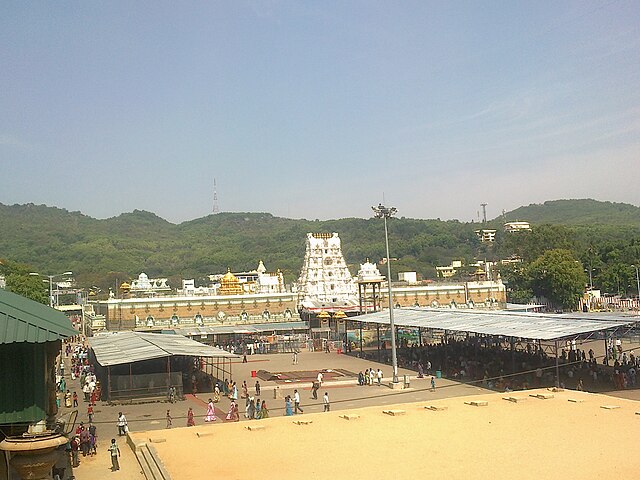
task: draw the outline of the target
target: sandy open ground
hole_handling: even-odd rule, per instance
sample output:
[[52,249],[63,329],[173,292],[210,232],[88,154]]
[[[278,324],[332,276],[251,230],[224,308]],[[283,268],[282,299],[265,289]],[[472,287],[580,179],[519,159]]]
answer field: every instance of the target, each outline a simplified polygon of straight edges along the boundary
[[[499,393],[403,404],[391,407],[372,407],[346,411],[271,418],[259,421],[177,428],[170,430],[132,433],[132,437],[137,444],[151,441],[172,478],[181,480],[211,478],[240,480],[253,479],[401,478],[406,479],[430,477],[452,479],[538,479],[542,478],[619,479],[637,478],[640,471],[640,457],[635,453],[640,429],[640,402],[569,390],[553,393],[554,397],[545,400],[529,397],[531,393],[550,393],[546,389],[504,394]],[[406,413],[395,416],[384,414],[382,410],[396,408]],[[488,400],[488,406],[470,406],[465,401]],[[448,409],[436,411],[425,410],[424,405],[438,405]],[[506,395],[525,400],[516,403],[503,400]],[[347,420],[340,417],[345,414],[360,415],[359,419]],[[265,430],[249,431],[247,426],[263,425]],[[306,425],[295,425],[296,420],[313,421]],[[620,407],[615,409],[600,408],[609,405]]]

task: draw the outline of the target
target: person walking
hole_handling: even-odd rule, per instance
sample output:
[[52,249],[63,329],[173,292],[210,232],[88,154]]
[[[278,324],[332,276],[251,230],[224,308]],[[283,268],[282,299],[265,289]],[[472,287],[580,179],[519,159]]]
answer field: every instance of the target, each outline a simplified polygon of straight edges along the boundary
[[166,413],[166,428],[169,429],[171,428],[172,424],[172,419],[169,408]]
[[118,412],[118,418],[117,422],[118,432],[119,436],[124,436],[127,432],[127,420],[125,416],[122,412]]
[[299,409],[300,413],[304,413],[303,409],[300,406],[300,397],[299,393],[297,389],[295,389],[294,392],[294,398],[293,396],[294,402],[294,414],[297,414]]
[[116,442],[115,438],[111,440],[111,444],[108,449],[110,453],[111,457],[112,465],[112,471],[116,471],[120,469],[119,464],[120,451]]
[[260,396],[261,392],[261,387],[259,381],[257,380],[255,385],[255,389],[256,397]]
[[377,373],[377,378],[378,386],[382,385],[381,384],[382,378],[383,378],[383,374],[380,368],[378,368]]
[[188,427],[193,426],[195,426],[194,414],[192,408],[193,407],[189,407],[187,415],[187,425]]
[[314,381],[312,385],[312,397],[313,399],[317,399],[317,392],[320,387],[320,384],[316,381]]
[[210,397],[208,400],[207,410],[207,414],[204,420],[207,422],[216,421],[217,417],[215,416],[215,412],[213,400]]
[[291,416],[293,415],[293,411],[291,398],[288,394],[285,398],[285,416]]
[[323,398],[324,412],[329,412],[330,410],[330,403],[329,399],[328,392],[325,392]]
[[431,391],[434,392],[436,391],[436,387],[435,378],[433,375],[431,378]]

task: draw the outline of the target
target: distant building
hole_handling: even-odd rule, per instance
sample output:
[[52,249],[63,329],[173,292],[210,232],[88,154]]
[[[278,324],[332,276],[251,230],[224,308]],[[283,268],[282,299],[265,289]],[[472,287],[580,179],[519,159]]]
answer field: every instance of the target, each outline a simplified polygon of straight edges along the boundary
[[149,279],[147,275],[143,272],[139,274],[138,279],[132,281],[129,287],[129,292],[134,296],[154,296],[167,293],[171,291],[170,287],[167,283],[168,279],[164,278],[154,279]]
[[478,237],[482,243],[493,243],[495,240],[496,230],[492,229],[482,229],[480,230],[476,230],[475,232]]
[[529,223],[527,222],[506,222],[503,227],[505,232],[510,233],[525,231],[531,231],[531,227]]
[[453,260],[450,265],[446,266],[435,266],[438,277],[443,278],[449,278],[453,277],[462,266],[462,261]]
[[398,278],[400,282],[405,282],[410,284],[414,284],[417,283],[417,272],[399,272],[398,274]]

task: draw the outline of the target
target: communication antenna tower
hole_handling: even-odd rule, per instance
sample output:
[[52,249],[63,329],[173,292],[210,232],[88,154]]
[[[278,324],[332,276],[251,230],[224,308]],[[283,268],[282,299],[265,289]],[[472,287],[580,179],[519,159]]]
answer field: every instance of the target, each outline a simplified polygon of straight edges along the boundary
[[481,203],[480,205],[482,206],[483,214],[483,223],[486,223],[487,219],[486,218],[486,209],[487,203]]
[[217,192],[216,180],[214,177],[213,196],[213,214],[215,214],[219,213],[219,207],[218,203]]

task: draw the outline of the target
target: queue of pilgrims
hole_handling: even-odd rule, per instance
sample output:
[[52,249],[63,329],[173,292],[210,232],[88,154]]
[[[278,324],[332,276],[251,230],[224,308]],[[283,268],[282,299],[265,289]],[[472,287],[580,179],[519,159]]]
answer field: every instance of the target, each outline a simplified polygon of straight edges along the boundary
[[[480,383],[485,387],[501,391],[555,385],[555,356],[547,354],[543,347],[537,343],[526,343],[519,349],[511,350],[508,345],[486,338],[458,339],[451,337],[439,343],[418,345],[414,344],[404,344],[398,349],[399,364],[416,369],[419,377],[439,372],[442,376],[463,381]],[[567,341],[559,356],[560,385],[578,389],[591,388],[596,389],[613,387],[619,389],[635,386],[640,360],[632,351],[623,351],[621,339],[608,339],[606,355],[597,358],[592,348],[585,352],[575,340]]]

